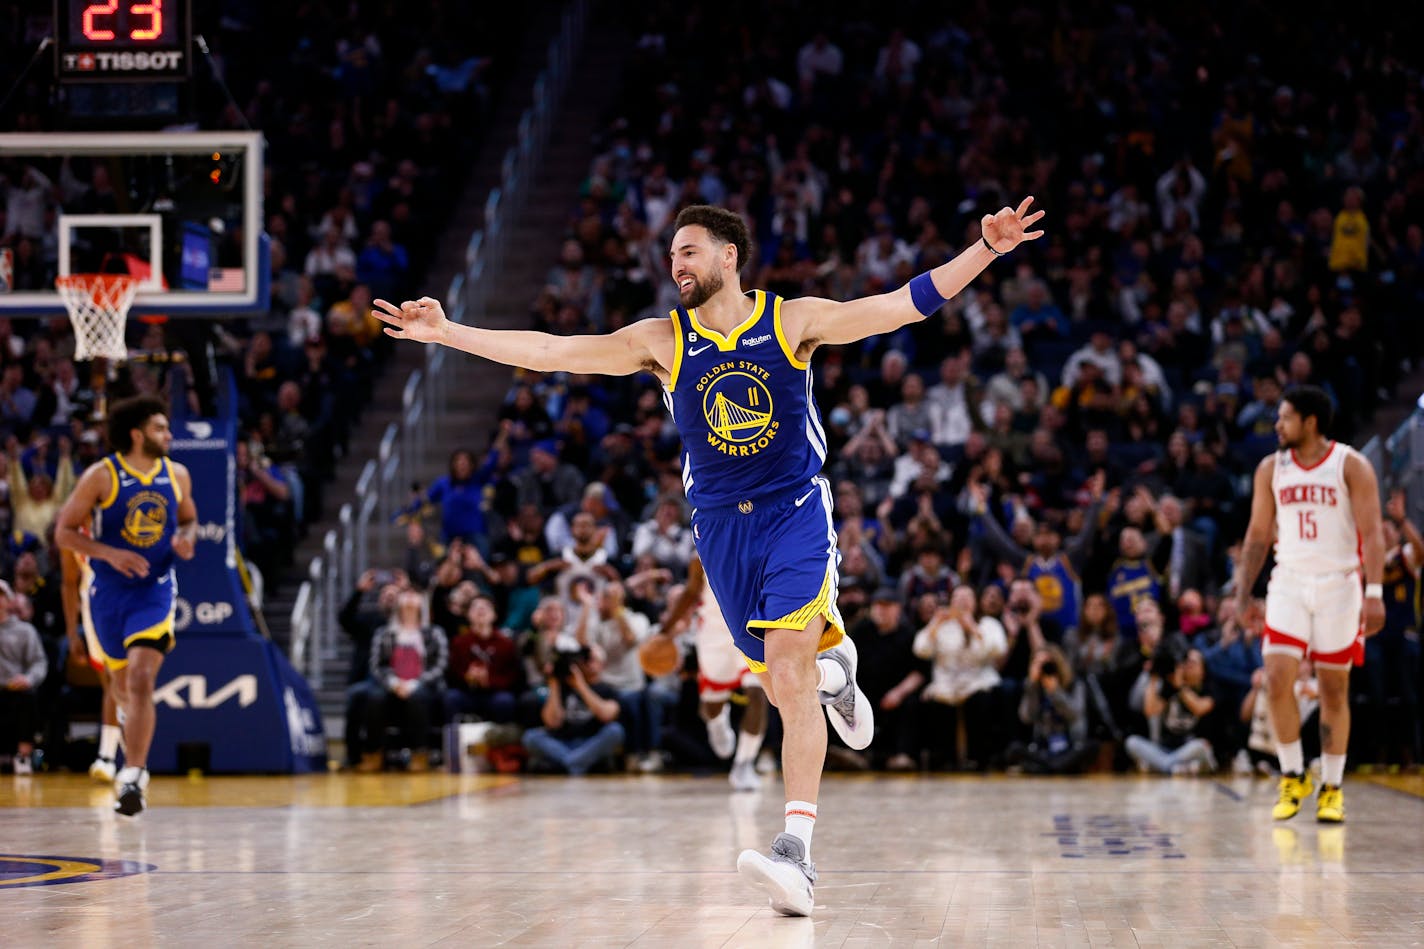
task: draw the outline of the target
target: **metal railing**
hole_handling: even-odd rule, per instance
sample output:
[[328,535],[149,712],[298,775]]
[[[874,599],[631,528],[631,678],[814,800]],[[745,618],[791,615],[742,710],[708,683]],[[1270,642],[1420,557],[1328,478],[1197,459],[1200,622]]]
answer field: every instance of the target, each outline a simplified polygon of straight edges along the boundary
[[1413,412],[1395,431],[1385,438],[1373,437],[1360,451],[1374,467],[1382,492],[1397,488],[1405,490],[1409,515],[1416,524],[1424,521],[1424,395],[1419,395]]
[[[400,421],[387,426],[375,457],[364,466],[351,501],[341,508],[337,526],[324,534],[321,555],[311,562],[307,579],[300,588],[291,615],[293,665],[318,689],[323,685],[329,666],[338,654],[337,616],[341,602],[372,563],[390,564],[399,548],[394,520],[408,502],[408,487],[438,447],[433,444],[435,420],[447,407],[454,377],[444,348],[430,345],[425,352],[425,367],[412,373],[402,392]],[[501,272],[513,219],[521,213],[550,136],[554,112],[569,85],[574,58],[588,19],[588,0],[573,0],[563,15],[557,35],[549,42],[545,66],[532,86],[532,103],[519,118],[516,141],[501,160],[499,185],[492,189],[484,205],[483,227],[471,236],[466,249],[463,271],[452,279],[444,303],[448,318],[463,324],[486,310],[492,280]]]

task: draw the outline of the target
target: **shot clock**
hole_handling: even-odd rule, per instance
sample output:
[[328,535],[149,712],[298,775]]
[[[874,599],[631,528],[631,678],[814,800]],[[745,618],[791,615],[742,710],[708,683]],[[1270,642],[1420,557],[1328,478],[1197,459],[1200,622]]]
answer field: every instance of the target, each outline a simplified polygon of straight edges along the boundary
[[191,75],[191,0],[55,0],[56,76],[62,83],[169,80],[184,79]]

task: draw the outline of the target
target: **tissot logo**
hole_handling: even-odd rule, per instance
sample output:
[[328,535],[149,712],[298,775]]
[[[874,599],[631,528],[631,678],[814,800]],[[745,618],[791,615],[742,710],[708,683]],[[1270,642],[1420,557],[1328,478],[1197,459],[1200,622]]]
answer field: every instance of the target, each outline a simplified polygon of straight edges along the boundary
[[177,71],[182,68],[184,52],[176,50],[161,51],[76,53],[65,53],[63,58],[66,71],[97,72],[154,72]]
[[761,336],[744,338],[741,341],[742,345],[747,346],[756,346],[771,340],[773,338],[771,334],[766,334]]

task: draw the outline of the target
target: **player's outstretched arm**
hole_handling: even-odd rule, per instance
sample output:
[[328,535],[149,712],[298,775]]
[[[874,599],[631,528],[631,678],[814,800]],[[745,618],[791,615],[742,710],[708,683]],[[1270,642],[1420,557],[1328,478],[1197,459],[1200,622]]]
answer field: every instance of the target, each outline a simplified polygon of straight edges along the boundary
[[534,331],[495,330],[454,323],[447,318],[439,301],[427,296],[415,301],[406,301],[399,306],[380,299],[374,301],[373,315],[388,325],[384,332],[395,338],[445,345],[502,364],[543,372],[563,371],[582,374],[628,375],[643,371],[654,372],[666,381],[673,350],[671,325],[667,320],[647,319],[605,335],[558,336]]
[[1275,456],[1270,454],[1260,462],[1254,476],[1250,519],[1242,547],[1234,583],[1237,603],[1238,622],[1248,625],[1248,612],[1253,625],[1256,618],[1252,610],[1251,593],[1274,540],[1275,522],[1275,500],[1272,490]]
[[783,308],[783,327],[798,359],[806,359],[817,345],[844,344],[894,330],[909,323],[924,319],[961,291],[995,259],[1011,251],[1022,242],[1042,237],[1043,230],[1027,230],[1044,216],[1045,211],[1030,211],[1034,198],[1029,195],[1016,209],[1007,207],[981,220],[982,238],[948,262],[917,277],[895,291],[842,303],[813,297],[785,301]]

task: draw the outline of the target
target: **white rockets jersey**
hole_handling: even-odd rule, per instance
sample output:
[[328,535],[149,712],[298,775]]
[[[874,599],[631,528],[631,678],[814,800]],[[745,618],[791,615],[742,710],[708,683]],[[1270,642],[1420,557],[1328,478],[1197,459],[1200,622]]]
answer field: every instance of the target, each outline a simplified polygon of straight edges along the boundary
[[1279,567],[1293,572],[1315,575],[1346,572],[1360,568],[1360,541],[1344,474],[1346,459],[1358,454],[1348,446],[1332,441],[1325,456],[1309,469],[1300,464],[1292,450],[1280,450],[1276,455],[1272,486],[1276,507],[1276,527],[1275,560]]

